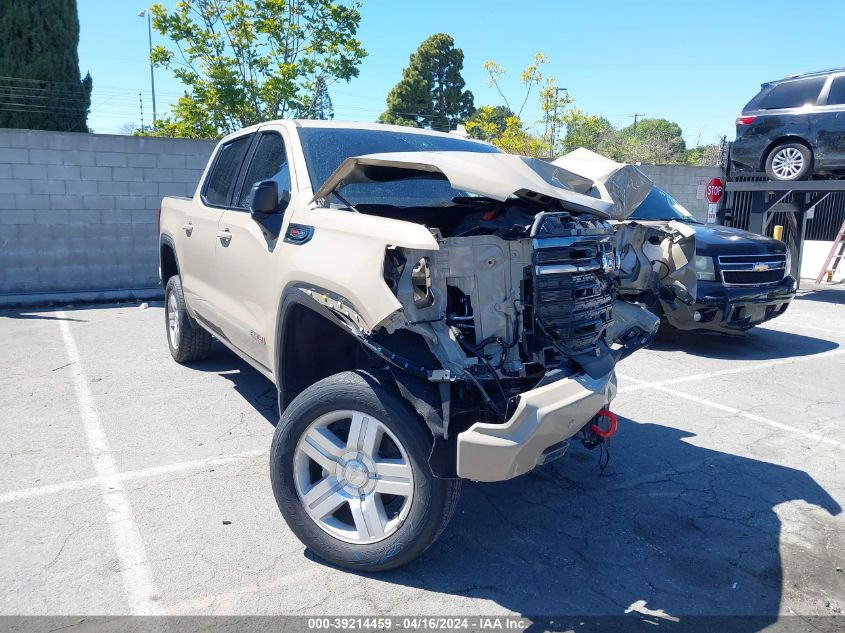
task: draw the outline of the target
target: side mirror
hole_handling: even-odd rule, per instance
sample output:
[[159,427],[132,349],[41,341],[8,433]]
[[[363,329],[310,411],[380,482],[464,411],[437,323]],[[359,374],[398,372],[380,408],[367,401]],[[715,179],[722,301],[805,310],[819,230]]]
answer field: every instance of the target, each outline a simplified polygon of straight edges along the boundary
[[280,205],[277,182],[270,180],[257,182],[252,188],[250,199],[250,212],[253,219],[261,228],[266,237],[270,239],[277,239],[281,231],[284,210],[289,200],[289,192],[283,192],[284,200]]
[[278,195],[278,186],[276,182],[272,180],[265,180],[257,183],[252,187],[250,199],[250,211],[253,215],[258,214],[273,214],[279,212]]

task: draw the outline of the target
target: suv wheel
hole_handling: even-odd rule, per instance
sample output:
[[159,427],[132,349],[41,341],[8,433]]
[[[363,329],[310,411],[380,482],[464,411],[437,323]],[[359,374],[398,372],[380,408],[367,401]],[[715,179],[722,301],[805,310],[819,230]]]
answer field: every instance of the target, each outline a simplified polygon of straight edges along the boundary
[[765,168],[767,175],[771,180],[782,181],[792,181],[806,179],[812,171],[812,163],[813,157],[810,148],[803,144],[794,142],[780,145],[774,148],[767,157]]
[[202,360],[208,357],[210,352],[212,336],[202,328],[187,314],[180,276],[171,276],[167,283],[165,290],[165,320],[168,345],[173,359],[179,363],[183,363]]
[[282,414],[273,437],[270,462],[272,487],[280,512],[295,535],[318,556],[334,564],[361,571],[378,571],[398,567],[418,557],[441,533],[455,509],[461,481],[454,479],[437,479],[427,464],[432,445],[432,434],[412,408],[393,391],[380,384],[375,374],[359,371],[338,374],[315,383],[298,395]]

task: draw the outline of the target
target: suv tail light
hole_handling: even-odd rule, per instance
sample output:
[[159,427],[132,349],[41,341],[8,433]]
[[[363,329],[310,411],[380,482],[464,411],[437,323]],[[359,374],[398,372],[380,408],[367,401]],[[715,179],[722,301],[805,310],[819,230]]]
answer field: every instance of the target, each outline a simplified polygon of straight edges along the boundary
[[736,125],[738,126],[751,124],[757,117],[755,116],[739,116],[736,120]]

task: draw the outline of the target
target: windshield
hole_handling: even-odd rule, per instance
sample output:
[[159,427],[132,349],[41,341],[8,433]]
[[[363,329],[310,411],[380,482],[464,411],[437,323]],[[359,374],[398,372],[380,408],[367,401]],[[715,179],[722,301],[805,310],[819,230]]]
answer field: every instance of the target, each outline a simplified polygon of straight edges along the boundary
[[[350,157],[376,153],[420,151],[459,151],[481,153],[499,153],[498,149],[493,146],[461,138],[382,130],[324,127],[303,127],[298,131],[313,189],[317,190],[344,160]],[[437,206],[450,205],[453,197],[473,195],[452,188],[449,182],[439,175],[432,174],[430,178],[425,176],[412,179],[377,183],[357,183],[344,186],[338,190],[344,198],[354,205],[366,203],[396,206]]]
[[627,219],[634,220],[663,220],[667,221],[674,220],[696,224],[700,224],[691,213],[666,192],[658,187],[654,186],[646,198]]

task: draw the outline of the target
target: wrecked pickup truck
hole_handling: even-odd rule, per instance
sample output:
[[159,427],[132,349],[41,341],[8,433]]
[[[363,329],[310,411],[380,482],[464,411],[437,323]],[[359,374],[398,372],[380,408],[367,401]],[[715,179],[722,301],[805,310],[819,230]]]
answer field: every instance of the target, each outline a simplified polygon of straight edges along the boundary
[[277,385],[281,416],[272,442],[270,472],[276,502],[292,531],[321,558],[358,570],[390,569],[414,559],[439,536],[455,509],[461,480],[506,481],[562,455],[574,436],[590,448],[604,444],[616,430],[616,417],[607,409],[616,392],[615,362],[653,340],[659,320],[646,309],[618,299],[613,226],[607,221],[647,195],[648,187],[634,187],[627,201],[613,201],[598,184],[543,161],[503,153],[487,144],[435,132],[390,126],[314,121],[276,121],[242,130],[220,141],[192,198],[166,198],[162,201],[160,247],[168,346],[174,359],[182,364],[208,356],[212,335]]
[[[796,279],[790,275],[791,265],[789,250],[783,242],[736,228],[703,224],[666,192],[652,184],[648,178],[633,166],[618,163],[581,147],[556,160],[552,164],[598,182],[610,199],[627,198],[626,213],[615,216],[615,244],[619,261],[619,295],[626,300],[647,306],[670,325],[681,330],[699,330],[741,335],[754,326],[783,314],[796,294]],[[651,191],[635,200],[631,196],[649,186]],[[584,184],[581,190],[586,193],[590,188]]]

